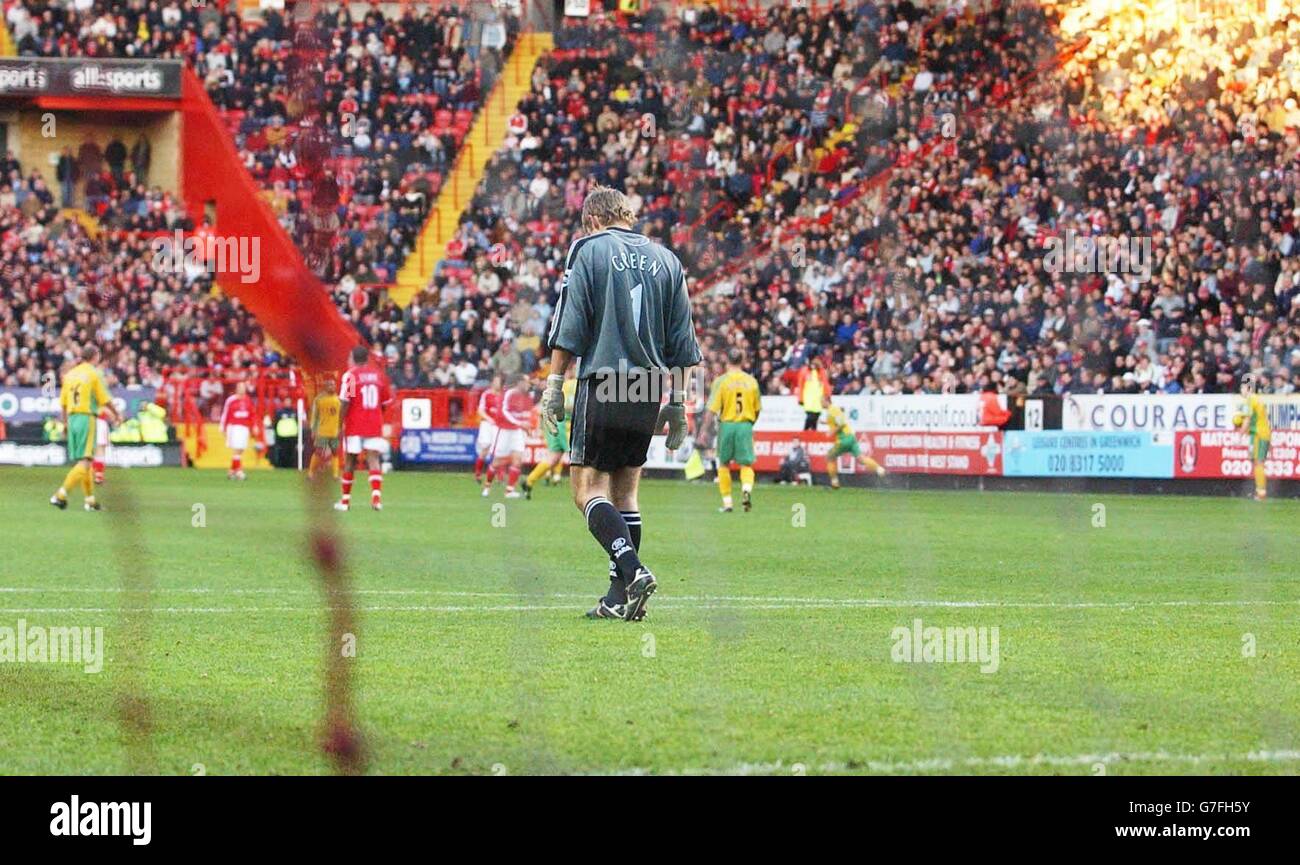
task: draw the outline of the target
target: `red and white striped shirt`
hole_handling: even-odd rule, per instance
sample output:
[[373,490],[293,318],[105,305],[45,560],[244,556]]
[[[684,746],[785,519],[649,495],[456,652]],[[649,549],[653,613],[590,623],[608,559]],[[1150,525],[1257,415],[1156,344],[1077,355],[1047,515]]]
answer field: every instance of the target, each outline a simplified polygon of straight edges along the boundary
[[253,401],[246,395],[233,394],[227,399],[224,405],[220,423],[220,427],[223,431],[232,426],[238,426],[251,427],[253,423]]
[[503,395],[490,389],[486,389],[481,393],[477,411],[480,424],[487,423],[498,424],[501,400]]
[[531,413],[533,406],[532,400],[525,391],[513,388],[505,392],[501,401],[498,424],[503,430],[526,429],[531,427]]

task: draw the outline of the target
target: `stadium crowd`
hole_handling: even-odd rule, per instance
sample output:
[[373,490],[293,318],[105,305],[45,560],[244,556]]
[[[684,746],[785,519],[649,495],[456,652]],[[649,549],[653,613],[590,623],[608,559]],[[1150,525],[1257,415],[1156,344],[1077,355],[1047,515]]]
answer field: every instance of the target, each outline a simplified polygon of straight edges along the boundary
[[[1263,372],[1266,389],[1290,392],[1299,363],[1300,269],[1295,246],[1300,207],[1295,120],[1275,109],[1289,109],[1284,64],[1275,77],[1265,65],[1259,90],[1218,97],[1193,75],[1189,89],[1164,92],[1167,115],[1159,121],[1120,110],[1103,80],[1056,69],[1071,58],[1039,6],[1024,4],[978,16],[950,15],[899,58],[901,85],[871,96],[852,146],[828,145],[840,158],[815,160],[781,176],[790,180],[791,207],[757,222],[742,210],[711,239],[727,258],[744,262],[714,293],[700,292],[700,328],[718,372],[722,346],[742,346],[769,392],[788,392],[798,369],[820,356],[838,392],[1003,390],[1039,393],[1231,391],[1246,372]],[[1153,256],[1141,273],[1053,271],[1045,247],[1067,233],[1149,240]],[[746,223],[780,226],[771,256],[728,249],[729,233],[744,232]],[[1269,27],[1277,61],[1300,20],[1293,15]],[[877,190],[863,189],[883,153],[890,170]],[[1169,33],[1147,31],[1146,51],[1170,42]],[[908,20],[895,15],[884,29],[907,30]],[[1264,27],[1231,30],[1249,39]],[[762,196],[778,205],[783,189]],[[1132,32],[1118,22],[1121,40]]]
[[[755,349],[769,387],[785,387],[788,371],[810,356],[823,355],[836,390],[851,392],[998,390],[1030,393],[1231,391],[1246,372],[1263,372],[1267,389],[1290,392],[1300,359],[1296,325],[1300,318],[1300,266],[1296,246],[1300,207],[1296,128],[1259,121],[1259,105],[1244,97],[1216,101],[1212,92],[1170,89],[1165,94],[1166,116],[1156,119],[1118,110],[1102,78],[1058,72],[1052,58],[1063,50],[1036,5],[990,15],[977,29],[954,19],[936,32],[904,98],[951,114],[955,133],[944,141],[942,115],[930,121],[932,150],[912,137],[925,123],[900,126],[895,142],[905,144],[877,195],[835,194],[840,203],[784,225],[800,246],[785,244],[761,266],[744,268],[711,304],[704,331],[725,328],[729,340]],[[1069,272],[1052,266],[1045,247],[1067,233],[1150,241],[1152,255],[1142,272]],[[1169,44],[1168,34],[1147,32],[1151,44]],[[1274,27],[1277,34],[1295,30],[1295,17]]]
[[[162,387],[168,366],[215,368],[279,364],[285,360],[261,346],[261,331],[238,302],[213,294],[211,277],[202,269],[172,271],[157,266],[149,232],[92,229],[75,217],[61,214],[36,176],[17,183],[7,178],[0,186],[0,281],[5,287],[5,302],[0,305],[0,385],[42,387],[55,381],[53,376],[78,357],[80,347],[93,343],[101,348],[103,369],[109,385]],[[9,178],[17,171],[9,165]]]
[[[1176,94],[1190,107],[1135,136],[1132,118],[1111,110],[1103,84],[1053,62],[1064,51],[1040,9],[1026,6],[929,20],[912,6],[860,3],[818,23],[799,10],[778,10],[763,22],[734,20],[705,11],[693,19],[649,21],[618,39],[613,18],[563,27],[552,64],[535,74],[534,92],[521,107],[529,126],[495,158],[453,245],[455,254],[421,304],[406,311],[377,309],[368,334],[417,381],[445,382],[442,351],[475,343],[486,366],[530,369],[582,196],[593,181],[624,187],[644,214],[640,228],[676,248],[702,278],[726,275],[713,290],[697,292],[697,318],[716,373],[726,346],[741,345],[768,393],[789,392],[800,367],[820,356],[837,391],[1177,392],[1231,390],[1247,371],[1264,371],[1268,390],[1290,391],[1297,364],[1297,209],[1294,130],[1239,123],[1253,103],[1208,103],[1204,94]],[[1150,274],[1050,272],[1044,245],[1066,233],[1151,238]],[[803,96],[783,88],[782,73],[810,75]],[[809,71],[800,50],[806,38],[821,66]],[[824,109],[842,103],[854,112],[846,123]],[[944,141],[945,114],[958,126]]]
[[[978,3],[946,10],[906,1],[850,0],[825,17],[782,6],[761,17],[684,6],[676,18],[655,10],[640,20],[601,15],[563,23],[519,110],[527,125],[494,156],[432,285],[404,310],[364,287],[391,274],[437,188],[427,172],[445,167],[455,142],[433,132],[425,98],[432,92],[449,111],[472,109],[478,97],[461,86],[490,76],[502,57],[451,46],[450,18],[319,22],[331,49],[326,112],[336,121],[356,105],[363,139],[337,148],[341,227],[325,271],[358,330],[385,354],[398,384],[470,386],[497,371],[535,371],[543,360],[542,336],[584,193],[593,182],[623,187],[643,215],[639,228],[679,251],[693,276],[700,336],[716,373],[726,347],[743,346],[766,393],[789,392],[800,369],[820,357],[837,392],[997,390],[1028,393],[1223,391],[1254,369],[1266,373],[1265,390],[1290,392],[1300,361],[1300,179],[1295,50],[1299,17],[1179,25],[1178,40],[1155,25],[1091,21],[1080,31],[1071,3]],[[178,53],[196,63],[216,101],[227,108],[246,159],[297,236],[304,200],[296,183],[281,77],[285,26],[272,17],[246,30],[210,8],[150,4],[139,20],[177,9],[185,26],[95,28],[107,3],[84,4],[77,28],[59,24],[49,2],[10,6],[10,24],[25,53]],[[1048,265],[1050,244],[1071,236],[1146,240],[1152,253],[1136,272],[1076,272]],[[418,58],[404,52],[421,26],[441,33]],[[210,332],[240,317],[204,310]],[[30,10],[27,31],[14,23],[15,7]]]
[[[808,181],[811,199],[825,201],[830,189],[816,169],[857,177],[859,169],[846,157],[858,126],[845,118],[863,79],[886,81],[900,75],[901,63],[910,55],[908,25],[922,16],[909,1],[888,7],[858,2],[820,19],[804,9],[774,8],[762,21],[732,22],[707,8],[673,19],[656,10],[636,22],[598,15],[582,23],[565,23],[556,35],[556,51],[533,71],[532,91],[518,107],[525,124],[492,159],[430,291],[406,311],[380,305],[365,320],[363,332],[401,367],[409,366],[419,380],[444,382],[446,356],[455,361],[471,343],[488,370],[533,370],[564,256],[587,190],[595,183],[625,188],[643,217],[639,228],[677,250],[691,266],[705,271],[743,253],[759,236],[752,227],[790,212],[799,198],[792,185]],[[733,212],[744,216],[716,238],[707,228]],[[890,23],[882,39],[874,28]]]

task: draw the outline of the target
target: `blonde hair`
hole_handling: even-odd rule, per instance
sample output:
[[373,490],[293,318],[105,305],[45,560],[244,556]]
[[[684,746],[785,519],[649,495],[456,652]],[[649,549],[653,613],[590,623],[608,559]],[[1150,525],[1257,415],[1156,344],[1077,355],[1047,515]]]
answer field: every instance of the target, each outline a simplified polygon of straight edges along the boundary
[[600,230],[614,224],[632,224],[636,218],[629,200],[621,191],[610,187],[594,186],[587,195],[582,206],[581,218],[583,225],[594,230]]

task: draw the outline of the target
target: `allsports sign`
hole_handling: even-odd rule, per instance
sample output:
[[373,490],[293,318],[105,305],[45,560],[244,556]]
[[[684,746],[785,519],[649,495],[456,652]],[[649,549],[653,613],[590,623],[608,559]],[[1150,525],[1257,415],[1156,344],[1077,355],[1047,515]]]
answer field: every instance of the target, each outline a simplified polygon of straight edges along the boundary
[[[107,466],[119,468],[144,468],[181,465],[181,453],[179,445],[136,444],[114,443],[107,446],[105,460]],[[28,443],[3,440],[0,444],[0,465],[37,466],[55,467],[65,465],[67,461],[66,443]]]
[[174,60],[99,58],[13,58],[0,58],[0,97],[77,96],[90,97],[99,96],[178,99],[181,94],[181,62]]

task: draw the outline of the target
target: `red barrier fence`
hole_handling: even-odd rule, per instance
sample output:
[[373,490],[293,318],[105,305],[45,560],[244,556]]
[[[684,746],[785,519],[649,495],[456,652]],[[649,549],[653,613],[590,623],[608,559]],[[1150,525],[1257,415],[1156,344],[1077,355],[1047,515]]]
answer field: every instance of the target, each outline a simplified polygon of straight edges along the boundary
[[[233,394],[239,382],[245,384],[254,403],[254,413],[257,418],[273,417],[280,408],[296,406],[298,399],[307,400],[308,390],[302,372],[295,369],[286,370],[199,368],[171,368],[163,370],[164,382],[159,390],[158,399],[165,408],[171,421],[185,437],[196,436],[199,455],[206,450],[205,424],[218,422],[226,399]],[[255,440],[262,441],[263,428],[261,423],[256,423],[252,431]]]
[[391,424],[396,435],[402,425],[401,413],[403,400],[428,400],[427,415],[429,428],[468,427],[478,424],[477,408],[478,400],[483,388],[462,389],[442,388],[398,388],[393,403],[386,412],[385,420]]
[[[159,389],[158,400],[165,407],[172,422],[185,437],[196,436],[200,455],[206,448],[204,424],[218,422],[226,399],[233,394],[239,382],[245,384],[254,402],[254,415],[261,419],[272,417],[282,408],[295,407],[300,399],[308,412],[316,381],[309,380],[299,369],[272,369],[168,368],[163,371],[164,383]],[[402,408],[404,400],[429,400],[424,413],[431,428],[472,427],[478,424],[477,405],[483,388],[395,388],[395,398],[385,411],[385,422],[388,426],[388,438],[395,444],[403,425]],[[253,427],[254,440],[262,441],[262,423]]]

